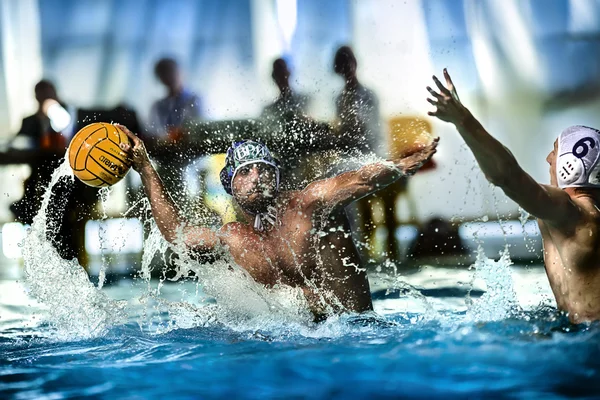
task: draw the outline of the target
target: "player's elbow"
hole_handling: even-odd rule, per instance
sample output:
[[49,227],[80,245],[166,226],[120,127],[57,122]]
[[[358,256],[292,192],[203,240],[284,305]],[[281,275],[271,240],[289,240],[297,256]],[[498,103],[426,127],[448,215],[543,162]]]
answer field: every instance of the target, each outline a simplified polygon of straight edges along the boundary
[[166,241],[170,243],[175,245],[182,241],[182,230],[176,227],[168,226],[164,224],[157,223],[159,230]]
[[508,188],[513,185],[519,181],[519,177],[522,175],[523,171],[520,167],[516,162],[505,163],[499,166],[492,171],[485,174],[487,180],[493,185],[502,188]]
[[163,237],[166,241],[172,244],[175,244],[178,238],[174,231],[168,230],[164,230],[162,229],[160,230]]
[[506,175],[502,174],[493,174],[495,175],[486,174],[486,178],[493,186],[504,188],[507,184],[509,179]]

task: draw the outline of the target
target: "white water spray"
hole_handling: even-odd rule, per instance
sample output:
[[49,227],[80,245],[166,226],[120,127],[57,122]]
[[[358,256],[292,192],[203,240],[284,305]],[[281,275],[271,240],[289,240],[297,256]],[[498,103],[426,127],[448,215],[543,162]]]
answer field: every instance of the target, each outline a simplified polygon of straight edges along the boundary
[[[61,164],[54,172],[50,183],[43,197],[42,205],[31,226],[23,243],[23,252],[26,282],[32,296],[48,308],[48,320],[58,331],[58,336],[67,338],[80,337],[93,337],[104,334],[111,325],[124,321],[123,302],[113,301],[91,283],[85,270],[78,263],[76,259],[70,260],[63,260],[47,238],[47,214],[53,188],[61,179],[68,178],[73,179],[72,172],[66,159]],[[53,199],[57,201],[66,201],[66,199]]]
[[476,269],[474,279],[482,279],[485,283],[487,288],[484,294],[478,300],[472,300],[472,304],[467,313],[467,320],[480,322],[485,321],[495,321],[505,319],[509,317],[520,309],[514,288],[512,276],[510,268],[512,262],[507,248],[504,249],[499,260],[497,262],[486,257],[483,249],[480,245],[477,250],[477,257],[475,262],[472,267]]

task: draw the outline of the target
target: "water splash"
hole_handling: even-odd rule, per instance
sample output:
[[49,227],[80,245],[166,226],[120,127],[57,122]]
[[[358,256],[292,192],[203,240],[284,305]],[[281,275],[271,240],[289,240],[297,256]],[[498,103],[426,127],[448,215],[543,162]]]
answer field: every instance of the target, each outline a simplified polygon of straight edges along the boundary
[[518,207],[519,215],[519,220],[524,229],[525,227],[525,225],[531,216],[532,215],[521,207]]
[[[155,332],[160,333],[178,328],[186,328],[211,324],[222,324],[234,330],[246,330],[269,329],[289,323],[309,324],[313,317],[301,289],[284,286],[276,286],[270,289],[258,283],[243,269],[235,264],[228,256],[224,249],[216,249],[221,259],[211,262],[202,262],[197,259],[181,244],[170,244],[162,236],[152,218],[146,221],[150,229],[150,233],[145,243],[139,277],[148,289],[142,300],[151,308],[146,315],[162,315],[159,321],[155,320]],[[170,302],[160,297],[164,284],[174,284],[167,281],[182,282],[190,280],[195,281],[197,289],[194,298],[179,302]],[[162,259],[163,269],[158,282],[152,280],[152,260],[157,256]],[[170,252],[173,257],[166,257]]]
[[480,279],[485,282],[487,289],[483,295],[477,300],[469,299],[470,307],[467,312],[467,319],[471,321],[481,322],[482,321],[498,321],[509,317],[520,311],[520,307],[518,303],[513,283],[510,267],[512,264],[507,246],[500,254],[500,258],[497,262],[492,259],[487,258],[482,247],[478,245],[476,260],[472,267],[476,269],[474,279]]
[[[123,311],[124,303],[111,300],[90,282],[86,272],[76,259],[70,260],[63,259],[47,238],[48,221],[47,214],[53,188],[62,179],[73,179],[72,172],[66,159],[54,172],[49,185],[44,194],[40,210],[35,217],[23,243],[23,252],[26,283],[32,296],[48,308],[48,320],[57,330],[57,335],[62,338],[93,337],[104,334],[111,325],[124,321],[125,317]],[[66,201],[66,199],[52,199],[56,201]]]
[[[224,249],[219,249],[221,260],[213,262],[201,262],[180,245],[172,245],[165,241],[152,218],[143,220],[149,234],[145,241],[142,262],[137,281],[146,286],[146,291],[138,300],[147,310],[137,319],[140,326],[149,332],[164,333],[174,329],[221,325],[233,330],[254,332],[267,331],[275,335],[298,334],[309,337],[329,337],[344,334],[349,328],[343,323],[353,316],[334,316],[323,324],[314,324],[312,313],[301,289],[282,285],[269,288],[254,281],[248,273],[227,257]],[[63,163],[55,172],[43,200],[42,206],[24,243],[25,267],[27,282],[34,297],[49,308],[49,320],[63,338],[92,337],[104,334],[111,326],[125,322],[127,318],[126,302],[112,300],[89,280],[87,274],[76,260],[66,261],[61,258],[48,240],[46,234],[47,221],[46,216],[52,188],[61,180],[72,175],[67,163]],[[498,263],[485,258],[481,246],[477,253],[476,277],[484,279],[488,287],[486,294],[472,305],[467,315],[473,321],[492,321],[506,318],[518,308],[509,269],[511,263],[506,249]],[[192,281],[196,283],[196,293],[179,301],[168,301],[160,295],[166,285],[178,285],[167,281]],[[419,320],[435,320],[441,318],[421,293],[395,276],[389,286],[409,296],[422,300],[426,310],[425,316]],[[162,277],[157,281],[152,279],[152,261],[157,255],[162,258]],[[317,226],[316,245],[320,236],[330,234],[324,218]],[[335,300],[322,293],[326,304],[335,304]],[[145,201],[145,211],[149,211],[149,203]]]
[[[106,270],[108,263],[108,261],[105,255],[106,253],[106,224],[100,224],[99,230],[100,236],[100,248],[102,256],[100,269],[98,279],[98,288],[101,290],[105,282],[106,276]],[[106,213],[106,206],[110,193],[110,187],[104,187],[99,190],[99,196],[101,201],[100,206],[102,211],[102,215],[101,217],[104,222],[108,217]]]

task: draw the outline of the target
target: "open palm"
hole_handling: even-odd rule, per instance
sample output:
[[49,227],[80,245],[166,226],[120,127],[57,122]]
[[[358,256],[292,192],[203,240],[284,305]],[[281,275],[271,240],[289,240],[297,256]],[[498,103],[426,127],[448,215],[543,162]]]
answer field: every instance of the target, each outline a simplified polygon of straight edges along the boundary
[[431,143],[423,147],[400,159],[397,165],[400,169],[402,173],[409,176],[415,174],[424,164],[428,162],[435,153],[440,138],[435,138]]
[[434,99],[428,98],[427,101],[436,107],[436,110],[432,112],[428,112],[428,115],[436,117],[443,121],[449,122],[455,124],[460,123],[470,114],[460,101],[455,87],[447,70],[445,68],[443,72],[445,78],[447,87],[442,84],[436,76],[432,77],[439,90],[439,93],[427,86],[428,91]]

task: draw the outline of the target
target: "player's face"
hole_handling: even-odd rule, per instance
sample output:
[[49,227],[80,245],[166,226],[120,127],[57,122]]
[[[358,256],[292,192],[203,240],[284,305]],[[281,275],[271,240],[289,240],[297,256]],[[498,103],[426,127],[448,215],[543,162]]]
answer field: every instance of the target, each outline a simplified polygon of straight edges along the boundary
[[275,168],[267,164],[261,163],[253,163],[242,167],[238,170],[232,183],[232,192],[237,202],[246,210],[257,213],[265,211],[266,207],[271,203],[276,194],[276,173]]
[[558,147],[558,139],[554,142],[554,146],[553,149],[548,155],[546,159],[550,167],[550,176],[551,184],[557,186],[556,171],[556,162]]

